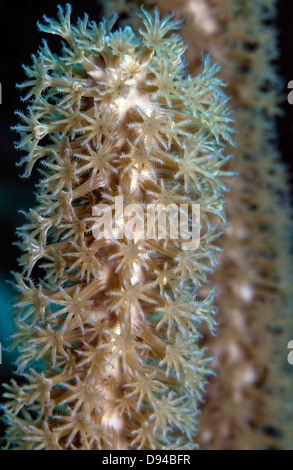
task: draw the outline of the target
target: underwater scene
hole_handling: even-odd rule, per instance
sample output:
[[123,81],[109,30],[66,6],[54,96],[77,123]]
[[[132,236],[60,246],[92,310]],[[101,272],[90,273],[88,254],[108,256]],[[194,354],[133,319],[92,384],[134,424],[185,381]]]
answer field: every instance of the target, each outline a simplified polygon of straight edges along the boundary
[[5,2],[0,8],[2,63],[0,74],[0,219],[1,227],[0,306],[0,450],[75,450],[128,451],[123,461],[114,452],[105,463],[135,465],[135,450],[149,451],[147,463],[189,464],[195,450],[293,450],[293,251],[292,247],[293,99],[292,1],[286,0],[96,0],[52,1],[26,1],[16,6]]

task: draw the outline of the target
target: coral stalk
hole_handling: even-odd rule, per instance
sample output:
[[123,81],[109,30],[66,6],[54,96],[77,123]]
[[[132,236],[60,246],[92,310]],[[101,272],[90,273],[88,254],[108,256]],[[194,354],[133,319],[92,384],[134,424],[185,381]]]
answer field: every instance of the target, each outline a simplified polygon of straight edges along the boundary
[[[22,123],[15,127],[21,138],[17,147],[26,153],[21,162],[25,167],[24,176],[29,176],[35,164],[41,165],[36,208],[26,214],[28,223],[19,229],[22,273],[15,273],[17,292],[14,344],[18,348],[17,373],[19,378],[7,386],[5,409],[7,449],[194,449],[200,400],[210,371],[208,358],[200,344],[200,327],[205,323],[212,334],[215,329],[214,288],[210,288],[205,297],[197,295],[218,262],[215,241],[220,234],[214,218],[225,220],[223,194],[227,189],[223,181],[230,174],[222,169],[229,159],[225,154],[226,141],[231,141],[231,120],[217,67],[205,57],[200,74],[193,78],[186,72],[183,57],[186,47],[177,33],[181,23],[171,15],[160,19],[157,9],[151,14],[142,9],[139,14],[143,24],[138,36],[128,27],[112,31],[116,16],[98,26],[85,15],[75,26],[70,23],[71,7],[59,8],[58,21],[45,18],[45,24],[38,24],[41,31],[61,36],[64,41],[59,55],[52,53],[46,41],[33,60],[33,67],[24,67],[29,80],[19,86],[30,89],[24,99],[30,101],[25,114],[18,112]],[[201,238],[197,250],[182,249],[183,235],[171,238],[169,213],[165,239],[156,232],[153,237],[131,237],[134,226],[127,232],[130,220],[116,209],[117,198],[123,198],[123,203],[144,209],[149,204],[200,206]],[[96,237],[94,233],[99,227],[106,206],[117,223],[110,225],[110,236]],[[147,222],[145,210],[141,221]],[[189,212],[189,227],[193,220]]]
[[[164,15],[170,7],[179,15],[186,15],[181,35],[189,46],[185,54],[189,63],[188,71],[195,76],[200,68],[199,55],[201,51],[211,53],[211,57],[221,65],[220,78],[228,84],[227,92],[231,99],[237,129],[235,158],[229,162],[229,168],[240,175],[230,183],[232,189],[227,196],[226,210],[229,227],[226,235],[218,241],[222,249],[221,262],[210,281],[219,285],[217,299],[219,329],[217,335],[202,342],[217,359],[213,364],[216,374],[207,390],[206,401],[201,414],[199,443],[202,449],[292,449],[292,415],[291,405],[292,385],[292,368],[287,364],[288,344],[292,336],[292,247],[290,239],[292,232],[292,213],[287,169],[279,152],[276,118],[281,112],[282,92],[285,87],[278,73],[276,61],[279,55],[276,30],[277,4],[276,0],[179,0],[161,1],[147,0],[143,3],[151,9],[155,4]],[[141,2],[134,0],[130,2],[111,0],[104,3],[105,9],[117,9],[128,14],[128,20],[133,24],[138,21],[133,12]]]

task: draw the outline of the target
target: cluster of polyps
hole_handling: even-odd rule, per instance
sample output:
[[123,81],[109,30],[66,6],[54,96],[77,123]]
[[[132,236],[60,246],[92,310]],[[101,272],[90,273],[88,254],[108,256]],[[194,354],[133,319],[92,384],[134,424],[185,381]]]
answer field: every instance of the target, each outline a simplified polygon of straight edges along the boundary
[[99,0],[103,5],[106,17],[110,11],[118,11],[134,25],[138,20],[133,11],[143,2],[147,9],[156,5],[163,15],[173,8],[177,16],[183,15],[185,19],[181,33],[188,46],[185,56],[189,62],[187,71],[196,76],[200,68],[200,52],[210,53],[213,60],[222,65],[219,76],[228,84],[227,93],[231,98],[237,131],[235,157],[228,166],[240,176],[229,184],[231,190],[227,196],[226,212],[229,228],[225,237],[221,237],[219,243],[223,251],[220,263],[210,281],[219,285],[216,301],[219,327],[217,335],[207,339],[206,346],[210,354],[218,356],[214,364],[215,375],[210,381],[201,411],[200,432],[197,439],[201,449],[292,449],[292,368],[287,367],[288,344],[291,339],[292,309],[292,225],[289,173],[280,155],[276,119],[284,100],[284,84],[278,69],[278,10],[280,3],[276,0],[147,0]]
[[[227,160],[223,153],[230,131],[226,100],[216,76],[218,69],[205,58],[200,75],[192,79],[185,71],[182,57],[185,47],[180,37],[171,31],[179,28],[180,22],[172,20],[172,14],[160,20],[157,10],[153,15],[142,10],[140,14],[144,25],[137,37],[129,27],[111,33],[114,20],[97,25],[85,16],[74,27],[70,22],[70,7],[59,9],[59,21],[45,19],[46,25],[38,25],[42,31],[59,35],[65,40],[58,57],[45,43],[33,60],[33,67],[24,67],[29,80],[20,86],[31,88],[25,99],[30,100],[26,115],[19,113],[23,123],[15,127],[21,136],[18,147],[27,153],[21,162],[26,165],[25,176],[29,175],[37,160],[42,166],[36,208],[27,214],[28,223],[19,229],[22,273],[15,275],[18,292],[15,343],[18,347],[17,372],[23,379],[21,386],[14,381],[7,387],[5,411],[8,424],[7,447],[31,449],[106,449],[121,448],[144,449],[193,449],[199,403],[209,370],[199,343],[199,326],[204,322],[214,331],[214,289],[204,298],[199,298],[198,291],[217,262],[214,241],[220,234],[210,221],[216,216],[224,219],[222,194],[226,189],[221,177],[228,174],[221,169]],[[200,205],[201,238],[198,250],[182,251],[180,238],[160,237],[132,239],[124,235],[119,239],[112,237],[94,238],[92,231],[94,222],[93,209],[97,204],[107,204],[115,219],[115,199],[122,196],[125,204],[171,204]],[[122,217],[116,217],[121,226],[126,222]]]

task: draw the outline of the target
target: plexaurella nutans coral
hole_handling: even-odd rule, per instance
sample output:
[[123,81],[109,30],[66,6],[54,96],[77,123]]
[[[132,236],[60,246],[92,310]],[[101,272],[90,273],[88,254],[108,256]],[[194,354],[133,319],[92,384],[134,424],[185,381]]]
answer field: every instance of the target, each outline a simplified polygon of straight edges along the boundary
[[138,20],[134,12],[142,2],[150,10],[155,4],[163,15],[172,7],[177,17],[186,16],[181,33],[188,46],[185,56],[188,61],[188,72],[196,76],[200,68],[199,52],[210,53],[212,59],[221,65],[219,77],[227,83],[227,92],[231,98],[229,103],[234,111],[236,134],[235,158],[230,161],[229,168],[238,173],[237,179],[231,181],[225,210],[229,227],[225,235],[218,240],[222,249],[221,260],[210,280],[219,286],[216,299],[218,328],[216,336],[206,338],[204,345],[216,359],[211,365],[215,373],[206,389],[205,400],[201,410],[197,441],[201,449],[292,449],[292,367],[287,364],[288,344],[292,337],[293,278],[292,273],[292,213],[288,172],[279,150],[279,140],[276,118],[282,110],[286,85],[282,82],[277,65],[280,57],[277,22],[279,2],[271,0],[150,0],[108,0],[103,3],[105,16],[114,9],[135,26]]
[[[24,67],[29,80],[20,86],[29,90],[24,99],[29,101],[26,114],[18,112],[22,123],[15,127],[21,137],[17,147],[26,152],[21,163],[26,166],[24,176],[29,176],[36,162],[42,166],[36,208],[26,214],[28,223],[19,229],[22,273],[15,273],[15,281],[19,294],[16,306],[14,345],[18,347],[17,373],[20,378],[7,385],[5,415],[8,426],[6,436],[7,448],[20,449],[193,449],[196,431],[199,404],[210,369],[200,342],[200,326],[206,323],[211,333],[215,330],[214,287],[203,298],[197,293],[217,263],[216,239],[220,234],[214,219],[225,221],[223,192],[227,189],[223,180],[230,175],[223,167],[228,159],[224,151],[231,134],[231,120],[217,67],[204,57],[201,72],[193,79],[186,71],[182,57],[186,47],[177,33],[180,23],[171,14],[161,19],[157,10],[150,14],[142,8],[139,14],[144,24],[136,36],[129,26],[112,32],[116,17],[98,26],[85,15],[75,26],[70,23],[71,8],[67,6],[65,10],[59,9],[57,21],[46,18],[39,30],[61,36],[64,41],[59,55],[52,53],[46,42],[33,59],[33,67]],[[115,197],[122,197],[124,204],[173,204],[200,205],[201,236],[199,249],[191,251],[182,250],[180,239],[158,237],[134,239],[125,235],[121,238],[110,238],[94,238],[92,229],[95,222],[94,208],[102,203],[110,207],[115,219]],[[118,222],[122,228],[127,221],[120,217]]]

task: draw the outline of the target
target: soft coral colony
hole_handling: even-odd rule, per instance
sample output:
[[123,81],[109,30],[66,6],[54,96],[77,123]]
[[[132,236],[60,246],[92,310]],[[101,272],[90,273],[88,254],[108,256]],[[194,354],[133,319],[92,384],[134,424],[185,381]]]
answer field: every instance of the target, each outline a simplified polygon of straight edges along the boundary
[[[165,14],[171,6],[178,16],[184,14],[186,19],[181,32],[189,47],[186,52],[189,73],[196,75],[200,67],[199,52],[208,52],[221,66],[219,77],[227,83],[226,93],[231,97],[230,103],[233,107],[236,131],[234,157],[229,163],[229,168],[240,175],[229,182],[231,190],[227,195],[226,214],[229,227],[225,236],[218,239],[222,249],[221,260],[210,281],[219,285],[216,300],[219,327],[217,336],[209,337],[205,343],[210,354],[217,358],[212,365],[216,373],[206,390],[205,402],[201,410],[198,441],[201,449],[292,449],[292,367],[287,364],[288,344],[292,337],[292,246],[290,238],[292,231],[292,212],[287,168],[282,161],[279,146],[276,119],[285,100],[283,93],[285,86],[278,72],[278,31],[276,26],[278,13],[276,0],[161,0],[144,0],[147,9],[157,4],[160,13]],[[133,25],[137,20],[133,12],[141,0],[103,1],[106,17],[107,9],[114,8],[123,13]]]
[[[36,207],[25,214],[29,222],[19,229],[22,273],[15,273],[15,282],[18,292],[13,343],[18,349],[17,378],[7,385],[5,409],[7,449],[193,449],[198,419],[198,408],[210,370],[200,342],[199,328],[205,323],[213,335],[215,328],[214,288],[207,285],[208,291],[204,297],[197,293],[217,263],[216,239],[220,233],[213,219],[225,221],[223,192],[227,189],[222,179],[230,174],[222,169],[228,159],[225,153],[226,141],[230,141],[231,121],[217,67],[204,58],[201,71],[194,79],[186,72],[183,57],[186,47],[177,32],[181,25],[172,14],[160,19],[158,12],[139,11],[143,26],[136,35],[129,26],[112,32],[116,17],[98,25],[85,15],[75,26],[70,23],[71,8],[68,4],[65,10],[59,8],[57,21],[48,18],[38,27],[43,31],[61,36],[64,41],[59,55],[52,53],[46,41],[33,60],[33,67],[24,67],[29,80],[20,86],[29,90],[24,99],[29,101],[26,114],[18,113],[22,122],[16,128],[20,135],[19,148],[24,151],[25,176],[29,176],[35,163],[41,164]],[[202,230],[199,249],[192,251],[182,251],[179,239],[173,239],[168,231],[165,241],[156,236],[152,239],[106,238],[96,239],[93,235],[93,208],[100,203],[106,203],[115,214],[115,196],[123,196],[124,202],[145,205],[149,203],[200,205]],[[41,267],[45,275],[37,277]]]

